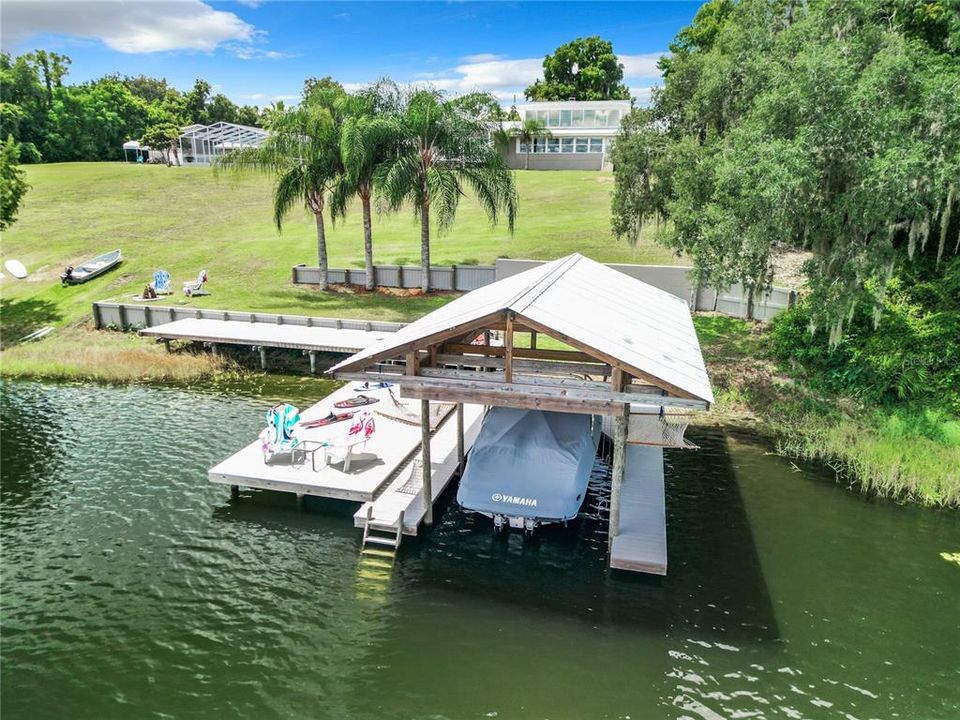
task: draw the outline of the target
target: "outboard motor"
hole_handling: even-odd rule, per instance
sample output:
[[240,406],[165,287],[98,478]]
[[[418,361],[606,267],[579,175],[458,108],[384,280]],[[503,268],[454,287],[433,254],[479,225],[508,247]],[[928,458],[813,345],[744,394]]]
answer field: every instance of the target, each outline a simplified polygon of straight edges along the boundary
[[61,279],[62,283],[66,283],[72,278],[74,267],[72,266],[68,266],[61,275]]

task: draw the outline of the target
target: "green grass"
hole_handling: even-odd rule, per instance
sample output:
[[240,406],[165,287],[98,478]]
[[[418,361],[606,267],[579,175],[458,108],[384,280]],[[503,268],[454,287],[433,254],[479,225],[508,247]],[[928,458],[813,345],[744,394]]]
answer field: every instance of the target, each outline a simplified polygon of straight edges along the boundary
[[[197,306],[305,314],[411,320],[447,301],[445,297],[405,298],[359,293],[321,293],[290,283],[291,266],[300,263],[316,265],[315,229],[311,216],[299,212],[287,219],[281,234],[271,222],[271,179],[261,176],[215,175],[210,168],[173,168],[116,163],[75,163],[27,166],[30,188],[17,223],[3,235],[3,259],[17,258],[32,272],[26,281],[2,280],[3,325],[8,341],[22,331],[47,324],[67,324],[89,314],[92,300],[127,300],[140,292],[158,266],[170,270],[176,291],[202,268],[209,270],[211,296],[187,301]],[[433,234],[432,257],[435,264],[491,263],[498,257],[550,259],[577,251],[604,262],[675,263],[673,254],[648,240],[635,249],[613,239],[609,227],[609,198],[613,180],[609,173],[571,172],[517,172],[521,208],[512,238],[504,226],[491,227],[480,207],[468,197],[462,202],[455,225],[447,232]],[[375,262],[418,264],[419,227],[410,211],[374,217]],[[328,241],[331,267],[363,267],[360,215],[354,212],[330,231]],[[63,267],[117,247],[123,249],[124,263],[111,273],[79,286],[61,287],[57,278]]]
[[838,478],[864,491],[928,505],[960,507],[960,421],[943,411],[910,406],[871,406],[846,397],[820,394],[784,374],[771,360],[769,334],[760,327],[731,317],[703,315],[694,318],[718,402],[699,420],[738,426],[749,425],[775,438],[780,452],[787,456],[825,462],[836,469]]

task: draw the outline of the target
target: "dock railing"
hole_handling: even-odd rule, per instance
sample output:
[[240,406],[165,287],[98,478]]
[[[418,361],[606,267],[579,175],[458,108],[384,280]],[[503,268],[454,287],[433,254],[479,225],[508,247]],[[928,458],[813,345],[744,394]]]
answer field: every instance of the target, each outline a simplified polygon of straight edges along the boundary
[[[724,289],[706,287],[698,288],[690,276],[690,266],[618,264],[607,264],[612,268],[686,300],[692,310],[715,311],[736,317],[747,317],[747,294],[739,283]],[[430,270],[431,287],[436,290],[465,292],[476,289],[540,264],[545,261],[502,259],[497,260],[495,266],[468,265],[432,266]],[[411,289],[420,287],[422,270],[419,266],[374,265],[374,273],[376,286]],[[774,287],[754,298],[754,319],[767,320],[796,303],[796,292],[790,288]],[[328,269],[328,283],[362,286],[366,284],[366,273],[364,269]],[[292,268],[292,283],[297,284],[319,284],[319,268],[297,265]]]
[[160,306],[152,304],[99,301],[93,303],[92,309],[95,328],[140,329],[186,319],[204,319],[312,327],[322,327],[383,332],[394,332],[403,327],[405,323],[265,313],[232,311],[182,306]]

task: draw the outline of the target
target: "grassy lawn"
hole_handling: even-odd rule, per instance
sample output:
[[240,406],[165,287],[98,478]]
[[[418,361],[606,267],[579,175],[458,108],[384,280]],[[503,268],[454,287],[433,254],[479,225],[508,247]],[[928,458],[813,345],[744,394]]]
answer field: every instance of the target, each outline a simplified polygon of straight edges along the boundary
[[867,405],[842,395],[823,396],[790,377],[770,359],[766,329],[731,317],[701,314],[694,318],[717,402],[710,412],[698,417],[698,422],[725,424],[736,427],[750,426],[776,439],[779,452],[786,456],[821,461],[836,469],[838,479],[864,491],[933,506],[960,506],[960,420],[942,411],[902,404],[895,406]]
[[[139,293],[158,266],[170,270],[175,290],[202,268],[209,270],[211,296],[188,301],[199,306],[305,314],[411,320],[447,301],[445,297],[407,298],[347,293],[319,293],[290,283],[290,266],[300,263],[316,265],[315,227],[306,212],[290,217],[281,234],[272,224],[271,179],[261,176],[215,176],[211,168],[173,168],[115,163],[77,163],[27,166],[30,188],[18,222],[3,235],[2,258],[22,260],[32,275],[23,282],[7,277],[2,281],[3,325],[8,342],[33,327],[70,323],[89,314],[92,300],[125,300]],[[497,257],[550,259],[578,251],[598,260],[662,264],[678,261],[668,251],[647,240],[634,249],[613,239],[609,227],[609,200],[613,177],[607,173],[570,171],[566,172],[517,172],[521,206],[514,236],[503,227],[491,227],[478,204],[465,197],[452,230],[435,235],[432,248],[434,264],[492,263]],[[374,217],[375,262],[418,264],[420,229],[411,212]],[[328,232],[331,266],[362,267],[362,231],[358,212]],[[119,246],[126,260],[119,268],[82,286],[61,287],[57,277],[64,267]],[[173,300],[187,302],[179,293]]]

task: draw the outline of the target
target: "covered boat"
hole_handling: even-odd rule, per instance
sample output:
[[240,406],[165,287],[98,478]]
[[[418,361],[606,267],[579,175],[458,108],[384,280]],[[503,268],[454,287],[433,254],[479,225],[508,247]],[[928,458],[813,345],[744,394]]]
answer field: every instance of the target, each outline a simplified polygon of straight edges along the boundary
[[462,507],[492,517],[498,530],[506,524],[532,532],[538,524],[567,521],[577,516],[584,499],[600,436],[600,418],[588,415],[501,407],[493,407],[485,415],[480,432],[470,452],[457,494],[457,500]]
[[82,283],[104,273],[122,261],[121,251],[118,249],[95,257],[76,267],[68,267],[61,275],[62,282],[68,284],[77,284]]

